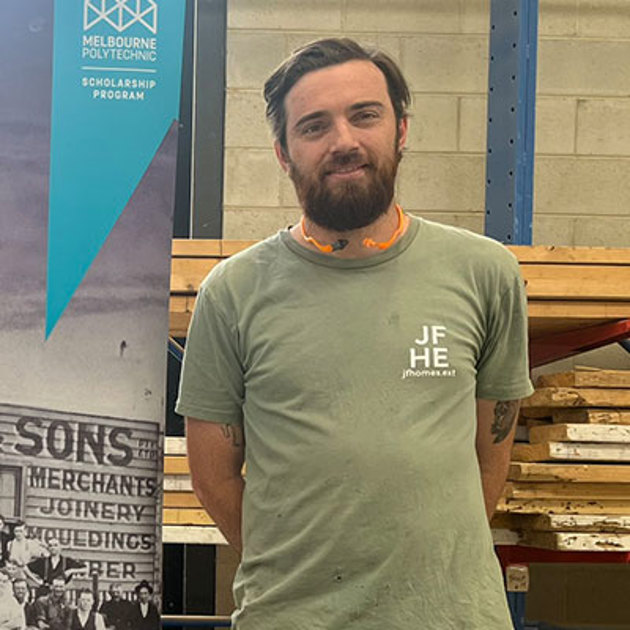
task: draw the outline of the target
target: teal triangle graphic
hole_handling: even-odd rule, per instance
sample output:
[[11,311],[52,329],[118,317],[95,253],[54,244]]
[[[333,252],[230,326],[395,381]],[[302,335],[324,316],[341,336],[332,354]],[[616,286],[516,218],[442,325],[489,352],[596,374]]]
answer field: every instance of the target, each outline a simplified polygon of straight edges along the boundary
[[[178,118],[180,89],[185,0],[155,0],[156,10],[161,11],[160,30],[156,35],[141,24],[128,28],[129,35],[155,38],[155,56],[128,60],[102,57],[104,37],[113,34],[112,26],[103,21],[83,33],[83,0],[55,0],[53,59],[53,81],[47,285],[46,338],[51,334],[150,164],[173,121]],[[85,35],[104,35],[91,40],[86,44]]]

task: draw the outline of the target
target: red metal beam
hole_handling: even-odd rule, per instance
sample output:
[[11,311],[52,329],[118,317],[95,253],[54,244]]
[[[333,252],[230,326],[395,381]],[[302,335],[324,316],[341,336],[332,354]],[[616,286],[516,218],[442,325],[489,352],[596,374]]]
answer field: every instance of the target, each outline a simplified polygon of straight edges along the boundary
[[561,551],[513,545],[501,545],[494,548],[503,568],[515,564],[546,563],[619,563],[630,564],[630,552],[606,551]]
[[577,354],[630,338],[630,319],[577,329],[572,331],[551,334],[530,340],[530,368],[538,367],[557,360],[564,359]]

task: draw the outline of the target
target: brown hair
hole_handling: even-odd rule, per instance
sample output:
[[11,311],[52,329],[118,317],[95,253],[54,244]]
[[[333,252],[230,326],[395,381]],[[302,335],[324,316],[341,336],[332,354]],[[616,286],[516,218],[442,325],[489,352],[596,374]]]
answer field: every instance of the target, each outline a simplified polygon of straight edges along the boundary
[[312,42],[298,49],[274,71],[264,85],[264,97],[267,104],[266,115],[270,123],[275,137],[286,152],[286,123],[285,98],[293,86],[306,74],[313,71],[354,60],[363,60],[370,61],[379,68],[385,77],[389,94],[398,123],[407,116],[407,108],[410,103],[410,92],[405,79],[396,63],[385,53],[376,49],[366,49],[353,40],[346,38],[328,38]]

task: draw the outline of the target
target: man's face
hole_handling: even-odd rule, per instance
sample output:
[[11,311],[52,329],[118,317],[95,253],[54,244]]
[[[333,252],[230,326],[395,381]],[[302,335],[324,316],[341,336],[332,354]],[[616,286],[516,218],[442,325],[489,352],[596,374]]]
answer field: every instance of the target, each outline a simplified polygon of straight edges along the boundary
[[22,581],[23,580],[18,580],[13,583],[13,592],[16,599],[21,605],[26,599],[28,591],[26,582]]
[[149,591],[146,587],[142,587],[139,591],[139,598],[140,602],[145,603],[149,601],[150,595]]
[[60,544],[58,540],[54,539],[53,539],[49,541],[48,548],[51,555],[52,556],[58,556],[60,553]]
[[18,567],[17,566],[14,562],[10,561],[7,560],[5,564],[5,569],[6,571],[9,575],[9,579],[15,579],[19,571]]
[[65,591],[65,584],[64,580],[60,579],[54,579],[52,585],[52,593],[55,598],[60,598],[64,595]]
[[276,155],[294,182],[298,197],[307,217],[321,227],[341,232],[369,225],[389,209],[393,199],[395,178],[401,151],[406,139],[407,123],[406,119],[397,124],[386,81],[381,71],[369,61],[355,60],[307,73],[295,84],[285,98],[287,151],[276,142]]
[[122,589],[121,585],[116,584],[112,585],[110,589],[110,593],[112,600],[117,601],[121,599]]
[[10,594],[11,585],[9,576],[5,572],[0,572],[0,598]]
[[84,612],[89,612],[92,608],[94,600],[92,593],[81,593],[81,594],[78,600],[77,605],[80,610]]

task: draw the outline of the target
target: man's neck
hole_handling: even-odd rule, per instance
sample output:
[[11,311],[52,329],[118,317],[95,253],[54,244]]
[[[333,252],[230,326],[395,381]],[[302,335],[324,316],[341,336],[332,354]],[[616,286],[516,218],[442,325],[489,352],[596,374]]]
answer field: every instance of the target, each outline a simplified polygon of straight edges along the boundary
[[[369,247],[364,244],[364,239],[370,239],[377,243],[387,243],[395,233],[399,224],[399,214],[393,201],[387,211],[374,222],[366,227],[355,230],[340,232],[326,229],[312,222],[305,215],[304,222],[306,236],[313,238],[322,246],[332,245],[335,250],[327,254],[332,257],[344,259],[366,258],[383,251],[377,247]],[[320,251],[318,247],[304,238],[301,225],[299,223],[291,228],[290,232],[293,238],[303,246],[314,251]],[[408,227],[409,219],[406,215],[402,215],[402,229],[394,242],[402,236]],[[339,247],[339,243],[345,243],[343,247]]]

